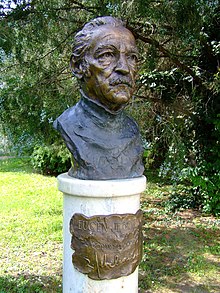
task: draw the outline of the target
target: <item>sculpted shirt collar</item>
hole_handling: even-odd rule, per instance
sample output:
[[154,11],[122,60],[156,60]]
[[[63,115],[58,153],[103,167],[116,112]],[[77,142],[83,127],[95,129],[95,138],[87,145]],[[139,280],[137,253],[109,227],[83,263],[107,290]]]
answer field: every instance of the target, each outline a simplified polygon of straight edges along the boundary
[[120,124],[125,115],[123,109],[123,108],[117,111],[110,111],[110,110],[106,108],[101,104],[96,101],[92,100],[87,96],[85,94],[81,89],[80,92],[82,97],[80,101],[81,105],[83,108],[93,121],[93,122],[101,127],[103,123],[103,127],[107,126],[106,123],[112,123],[107,127],[113,128],[120,126]]

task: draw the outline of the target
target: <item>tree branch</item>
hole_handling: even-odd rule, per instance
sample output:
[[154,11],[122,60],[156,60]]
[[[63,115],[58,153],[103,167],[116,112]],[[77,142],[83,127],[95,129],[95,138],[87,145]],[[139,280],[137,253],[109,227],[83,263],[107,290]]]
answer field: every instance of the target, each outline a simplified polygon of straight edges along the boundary
[[39,10],[35,9],[35,1],[29,3],[18,5],[14,8],[11,9],[10,13],[1,12],[0,17],[3,19],[7,19],[11,18],[15,20],[24,20],[30,14],[34,14],[45,13],[53,11],[66,11],[78,9],[85,10],[92,13],[93,13],[101,8],[99,7],[91,6],[87,6],[77,1],[72,0],[69,6],[65,5],[60,7],[48,8],[45,10]]
[[135,38],[140,40],[144,42],[152,45],[155,47],[166,56],[169,57],[172,62],[178,67],[186,72],[194,78],[195,83],[201,86],[206,88],[206,87],[202,79],[198,76],[196,74],[192,69],[185,64],[180,61],[170,52],[161,45],[157,40],[147,37],[140,35],[134,28],[130,27],[127,28],[130,30],[131,30],[135,37]]
[[3,72],[16,66],[21,65],[27,65],[33,62],[35,62],[41,60],[45,58],[49,55],[53,53],[55,51],[64,43],[65,43],[68,38],[76,32],[72,32],[65,37],[67,38],[65,38],[55,47],[43,55],[33,60],[29,60],[21,63],[17,62],[19,63],[13,63],[15,64],[6,67],[1,70],[0,71],[1,72]]

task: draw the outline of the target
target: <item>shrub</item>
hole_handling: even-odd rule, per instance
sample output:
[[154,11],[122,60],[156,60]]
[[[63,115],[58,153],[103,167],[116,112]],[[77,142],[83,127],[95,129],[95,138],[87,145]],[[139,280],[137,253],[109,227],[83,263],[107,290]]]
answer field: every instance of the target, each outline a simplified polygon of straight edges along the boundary
[[199,188],[195,187],[190,187],[184,186],[180,185],[182,186],[175,186],[174,190],[171,194],[169,198],[165,203],[165,208],[169,211],[174,212],[178,210],[193,209],[198,209],[202,208],[203,200],[201,196]]
[[220,215],[220,172],[219,167],[220,167],[217,163],[215,169],[214,166],[215,165],[202,161],[198,166],[185,168],[182,171],[179,178],[186,185],[182,186],[177,184],[174,186],[174,190],[166,203],[166,208],[171,211],[174,211],[179,209],[198,208],[202,208],[203,211],[218,216]]
[[55,143],[51,145],[44,145],[40,146],[40,145],[35,146],[34,150],[31,157],[31,161],[33,165],[34,169],[35,169],[43,174],[48,175],[57,175],[63,172],[65,172],[70,168],[71,164],[70,158],[70,154],[66,147],[62,144],[62,145]]

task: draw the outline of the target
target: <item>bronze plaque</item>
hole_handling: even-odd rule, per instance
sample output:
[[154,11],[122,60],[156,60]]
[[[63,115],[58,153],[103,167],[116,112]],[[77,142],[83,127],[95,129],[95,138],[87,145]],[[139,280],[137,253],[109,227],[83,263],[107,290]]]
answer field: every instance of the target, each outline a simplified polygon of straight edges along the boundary
[[87,274],[92,279],[96,280],[113,279],[128,275],[134,272],[142,257],[142,219],[143,215],[141,209],[135,214],[124,214],[100,215],[88,217],[78,213],[74,214],[70,222],[70,231],[72,235],[71,247],[74,251],[72,257],[73,266],[82,273]]

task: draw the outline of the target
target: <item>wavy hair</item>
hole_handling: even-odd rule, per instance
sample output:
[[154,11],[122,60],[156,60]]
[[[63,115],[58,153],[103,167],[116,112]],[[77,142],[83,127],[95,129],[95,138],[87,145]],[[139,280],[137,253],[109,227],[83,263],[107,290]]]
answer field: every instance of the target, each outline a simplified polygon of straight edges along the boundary
[[125,27],[125,26],[124,22],[120,19],[109,16],[104,16],[106,17],[100,17],[96,18],[85,24],[85,26],[75,35],[72,52],[71,59],[71,65],[73,74],[79,78],[82,78],[81,74],[78,73],[81,72],[86,72],[87,68],[87,64],[85,59],[85,55],[89,48],[89,44],[95,29],[103,25],[110,25],[114,27],[118,27],[122,26]]

